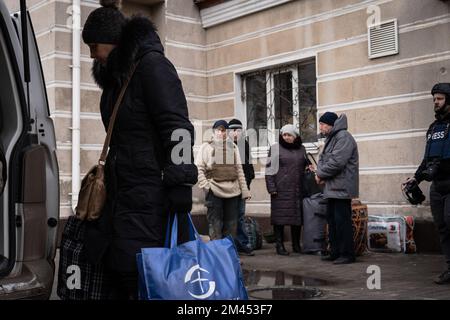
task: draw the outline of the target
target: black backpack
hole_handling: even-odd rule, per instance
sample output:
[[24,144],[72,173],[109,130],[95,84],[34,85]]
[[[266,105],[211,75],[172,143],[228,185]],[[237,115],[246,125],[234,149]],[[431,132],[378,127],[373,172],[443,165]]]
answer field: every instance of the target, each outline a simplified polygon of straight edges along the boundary
[[249,239],[249,245],[252,250],[257,250],[262,248],[262,234],[259,225],[256,220],[250,217],[246,216],[244,219],[244,229]]

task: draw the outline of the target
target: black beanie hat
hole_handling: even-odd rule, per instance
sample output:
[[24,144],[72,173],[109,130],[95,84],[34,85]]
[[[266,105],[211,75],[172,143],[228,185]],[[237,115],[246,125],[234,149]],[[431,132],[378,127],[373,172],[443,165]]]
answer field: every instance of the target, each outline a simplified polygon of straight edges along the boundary
[[213,126],[213,129],[215,129],[219,127],[219,126],[223,126],[226,129],[228,129],[228,123],[224,120],[219,120],[215,122]]
[[120,0],[100,0],[100,4],[102,7],[96,9],[90,13],[84,25],[82,35],[83,41],[87,44],[95,43],[110,44],[118,44],[121,34],[122,28],[125,23],[126,19],[120,10]]
[[330,112],[326,112],[319,118],[319,122],[321,122],[327,124],[333,127],[336,120],[338,117],[336,113]]
[[228,124],[229,129],[241,129],[243,128],[242,123],[240,120],[236,119],[233,119],[229,121]]

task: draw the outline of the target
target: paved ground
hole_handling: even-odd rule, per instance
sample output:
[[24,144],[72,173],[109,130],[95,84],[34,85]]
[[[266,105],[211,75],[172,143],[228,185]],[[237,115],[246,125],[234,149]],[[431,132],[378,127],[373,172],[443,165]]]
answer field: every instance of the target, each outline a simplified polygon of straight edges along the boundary
[[[316,288],[321,291],[322,295],[313,299],[448,299],[450,299],[450,285],[440,286],[433,283],[433,278],[442,272],[444,267],[443,257],[438,255],[412,254],[414,255],[379,253],[368,253],[358,258],[358,262],[350,265],[334,265],[330,262],[321,261],[319,256],[301,255],[280,256],[275,254],[273,245],[265,244],[262,250],[255,251],[255,257],[241,257],[242,265],[250,294],[257,297],[271,297],[267,292],[263,294],[252,290],[267,286],[294,285]],[[378,266],[381,274],[380,281],[381,289],[369,290],[367,286],[368,279],[374,272],[367,273],[367,268],[372,265]],[[286,292],[274,297],[284,299],[295,298],[295,294]],[[369,281],[372,285],[375,281]]]
[[[244,277],[248,287],[251,299],[263,298],[288,299],[298,299],[303,298],[296,289],[306,289],[310,288],[319,290],[310,290],[313,295],[312,299],[439,299],[450,300],[450,285],[440,286],[433,283],[433,278],[442,271],[444,266],[442,255],[434,255],[416,254],[412,255],[379,253],[368,253],[358,259],[356,264],[335,266],[330,262],[321,261],[319,256],[292,254],[288,257],[276,255],[272,244],[264,244],[263,249],[255,251],[255,257],[241,256]],[[381,275],[380,279],[381,289],[369,290],[367,286],[368,279],[372,274],[367,273],[368,266],[379,266]],[[58,299],[56,292],[56,276],[51,299]],[[271,291],[263,290],[269,288],[276,289]],[[368,282],[375,284],[374,280]],[[291,247],[287,244],[286,248]]]
[[55,272],[54,281],[52,289],[52,293],[50,299],[51,300],[60,300],[56,293],[57,285],[57,280],[59,261],[59,249],[58,249],[56,254],[55,261]]

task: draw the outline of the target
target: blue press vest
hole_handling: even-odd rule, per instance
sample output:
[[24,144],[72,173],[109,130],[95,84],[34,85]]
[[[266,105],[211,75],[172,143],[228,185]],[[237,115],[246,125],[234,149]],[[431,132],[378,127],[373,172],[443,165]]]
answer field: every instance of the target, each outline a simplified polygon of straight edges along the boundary
[[427,139],[426,149],[425,154],[425,159],[429,160],[434,158],[445,159],[450,159],[450,136],[448,133],[450,124],[446,123],[437,122],[432,128],[431,132],[428,132]]

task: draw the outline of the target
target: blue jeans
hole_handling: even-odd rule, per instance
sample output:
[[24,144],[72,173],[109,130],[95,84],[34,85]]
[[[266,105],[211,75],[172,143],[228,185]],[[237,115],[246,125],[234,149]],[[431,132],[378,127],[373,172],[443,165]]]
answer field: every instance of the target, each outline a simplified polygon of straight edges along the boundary
[[234,238],[236,246],[239,252],[240,251],[247,250],[251,250],[248,236],[246,232],[245,233],[244,222],[245,210],[246,200],[241,198],[239,200],[239,212],[237,228],[237,234],[235,238]]

